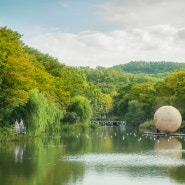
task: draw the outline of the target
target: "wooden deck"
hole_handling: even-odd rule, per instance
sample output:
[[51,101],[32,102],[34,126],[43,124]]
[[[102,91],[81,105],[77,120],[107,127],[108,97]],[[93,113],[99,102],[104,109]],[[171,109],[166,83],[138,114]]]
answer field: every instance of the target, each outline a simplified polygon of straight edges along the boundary
[[150,136],[163,136],[168,137],[172,136],[179,137],[185,137],[185,134],[181,133],[164,133],[150,132],[145,132],[142,134]]

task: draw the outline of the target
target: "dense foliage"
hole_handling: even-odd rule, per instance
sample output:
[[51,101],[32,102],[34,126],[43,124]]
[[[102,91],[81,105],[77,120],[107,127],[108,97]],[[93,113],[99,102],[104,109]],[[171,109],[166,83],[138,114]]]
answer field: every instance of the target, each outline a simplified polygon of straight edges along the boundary
[[72,100],[72,102],[70,106],[68,107],[68,111],[70,114],[70,118],[68,115],[66,121],[70,121],[69,122],[71,121],[67,119],[71,119],[71,117],[75,118],[76,116],[75,122],[86,123],[87,123],[90,118],[91,120],[91,116],[92,112],[89,100],[87,98],[80,96],[75,96]]
[[166,74],[175,70],[177,70],[185,68],[185,63],[169,62],[162,61],[157,63],[157,66],[155,61],[151,62],[141,61],[133,61],[126,64],[122,64],[120,65],[114,66],[114,68],[118,68],[126,72],[138,74],[138,73],[153,74],[157,75],[158,74]]
[[21,40],[21,35],[3,26],[0,30],[0,126],[2,127],[14,125],[15,120],[23,118],[27,128],[31,132],[38,133],[50,130],[58,130],[62,124],[89,123],[91,119],[111,119],[126,120],[128,124],[138,126],[143,122],[152,119],[155,110],[162,105],[172,105],[176,107],[180,110],[184,119],[185,116],[185,97],[184,93],[185,85],[185,64],[172,62],[133,62],[108,68],[100,67],[93,69],[89,67],[71,67],[61,63],[57,59],[42,53],[35,49],[25,45]]

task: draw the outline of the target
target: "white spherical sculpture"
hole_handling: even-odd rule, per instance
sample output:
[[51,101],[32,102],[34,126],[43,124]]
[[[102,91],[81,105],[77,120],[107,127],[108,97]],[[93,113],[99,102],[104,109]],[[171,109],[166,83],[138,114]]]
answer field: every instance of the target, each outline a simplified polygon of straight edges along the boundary
[[165,132],[167,133],[174,132],[180,127],[182,122],[182,118],[180,113],[175,107],[171,106],[163,106],[158,109],[157,110],[154,115],[154,123],[156,128],[161,132]]

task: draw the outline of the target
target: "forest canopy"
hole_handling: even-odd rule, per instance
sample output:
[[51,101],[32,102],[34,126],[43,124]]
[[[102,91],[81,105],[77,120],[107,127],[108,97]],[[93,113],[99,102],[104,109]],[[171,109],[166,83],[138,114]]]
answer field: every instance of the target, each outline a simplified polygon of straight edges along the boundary
[[56,58],[52,57],[26,45],[22,42],[20,34],[5,27],[1,27],[0,30],[0,127],[13,126],[16,119],[20,120],[22,118],[25,122],[27,128],[36,133],[43,132],[49,130],[58,130],[62,124],[75,124],[82,122],[85,124],[91,120],[98,119],[126,120],[128,124],[138,126],[144,121],[152,119],[154,112],[159,106],[166,105],[172,105],[178,108],[184,119],[185,115],[185,97],[184,93],[185,85],[185,63],[169,62],[162,61],[160,62],[154,62],[136,61],[107,68],[99,66],[94,69],[87,67],[76,67],[68,66],[62,63]]

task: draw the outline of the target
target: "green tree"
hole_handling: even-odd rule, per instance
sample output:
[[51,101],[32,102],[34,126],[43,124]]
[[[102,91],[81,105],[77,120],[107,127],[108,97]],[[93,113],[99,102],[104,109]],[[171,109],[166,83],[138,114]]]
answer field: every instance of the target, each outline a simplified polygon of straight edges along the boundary
[[128,111],[125,116],[125,121],[126,121],[128,125],[134,126],[138,126],[137,127],[147,119],[147,113],[145,112],[143,108],[143,104],[141,103],[136,100],[131,100],[133,101],[129,101],[128,106]]
[[92,113],[92,111],[89,100],[86,98],[82,96],[74,96],[76,97],[72,98],[72,103],[69,107],[68,110],[69,112],[73,112],[76,113],[76,114],[79,118],[79,122],[84,123],[88,123],[90,121]]
[[28,55],[24,52],[23,48],[23,44],[20,39],[21,36],[16,32],[13,32],[5,27],[0,29],[0,120],[1,126],[8,124],[8,121],[13,110],[17,107],[26,103],[28,99],[28,89],[35,86],[36,84],[35,80],[33,79],[31,75],[35,67],[30,63],[30,59]]
[[45,96],[36,89],[29,91],[29,100],[25,106],[24,111],[25,109],[24,117],[27,128],[31,133],[35,133],[36,134],[47,131],[56,130],[60,128],[60,125],[62,117],[62,112],[57,106],[54,102],[50,102]]
[[[169,75],[170,79],[172,82],[171,86],[173,87],[173,93],[171,96],[172,101],[174,106],[178,108],[180,111],[184,120],[185,116],[185,103],[184,105],[185,99],[185,93],[184,95],[185,89],[185,70],[179,70],[181,71],[177,71]],[[173,83],[173,86],[172,85]]]
[[[183,102],[185,101],[184,92],[185,74],[185,70],[181,70],[170,73],[166,78],[165,78],[157,83],[155,86],[157,98],[156,99],[156,105],[158,105],[157,107],[161,106],[163,104],[169,105],[173,105],[179,107],[181,108],[179,109],[184,109]],[[182,112],[184,112],[183,110]]]
[[82,94],[85,90],[87,86],[86,76],[83,70],[79,68],[75,67],[67,66],[64,64],[60,63],[57,59],[52,57],[47,54],[44,54],[33,48],[26,46],[25,49],[27,52],[35,58],[35,63],[39,63],[42,64],[47,72],[61,81],[62,81],[61,88],[64,89],[68,90],[69,93],[70,91],[70,96],[74,96],[80,94]]

